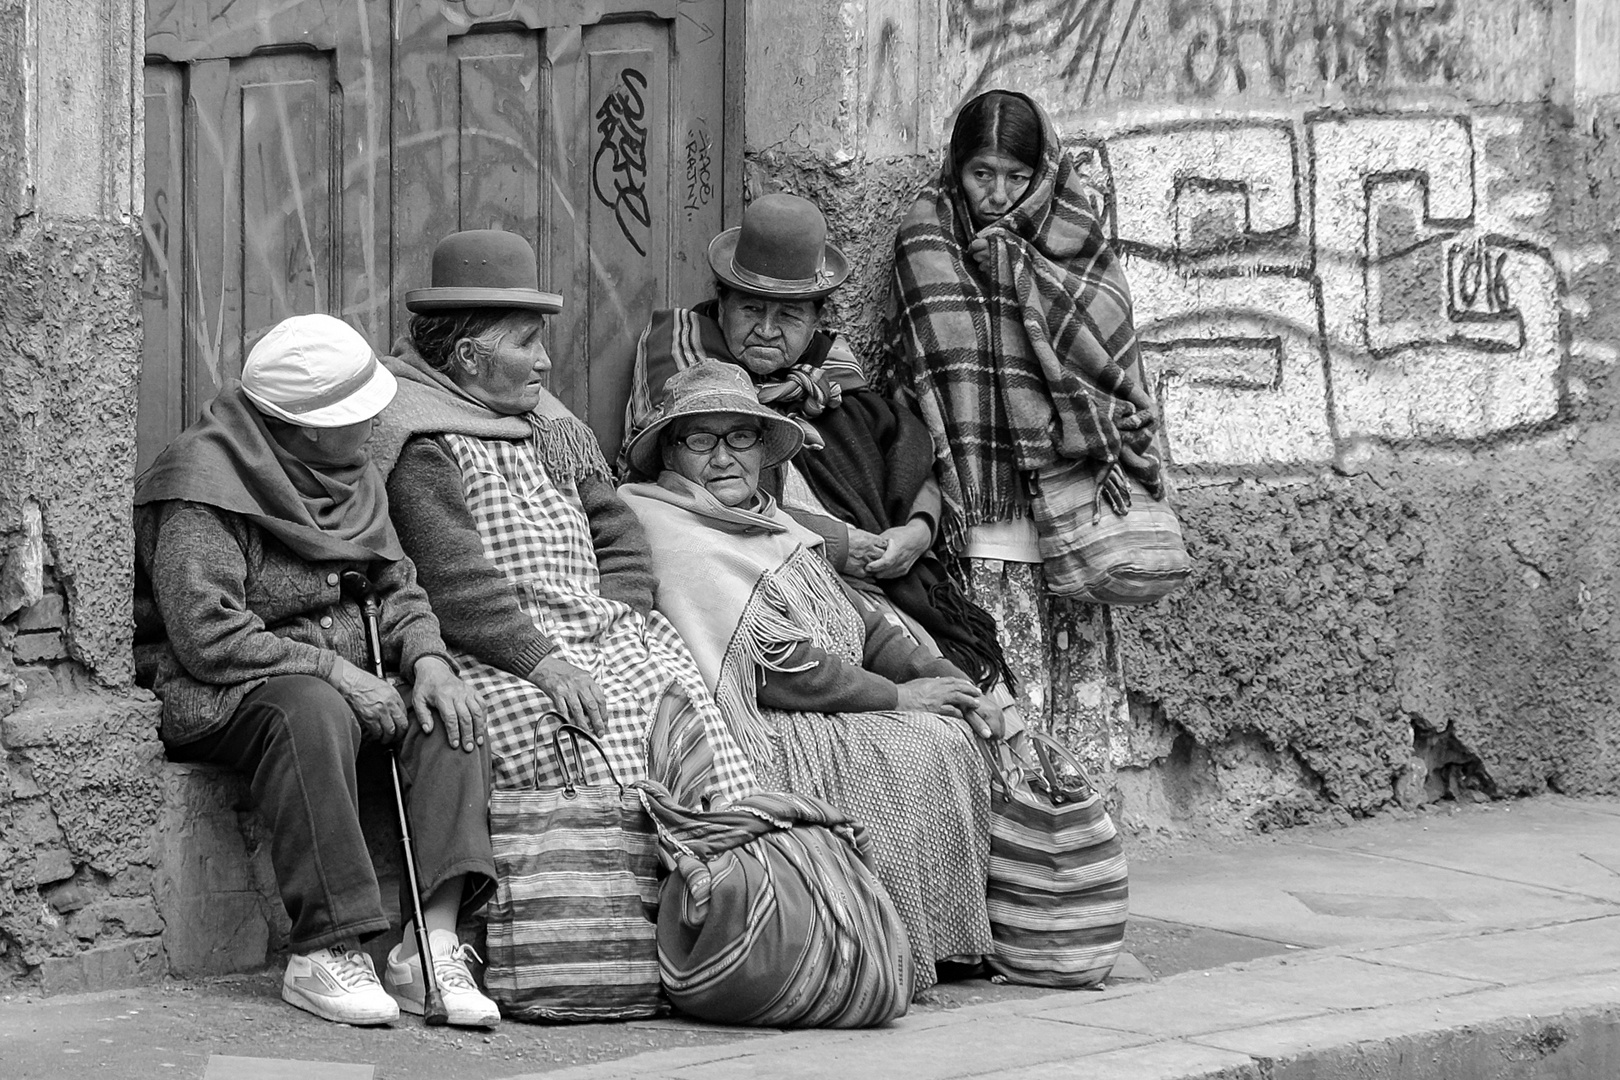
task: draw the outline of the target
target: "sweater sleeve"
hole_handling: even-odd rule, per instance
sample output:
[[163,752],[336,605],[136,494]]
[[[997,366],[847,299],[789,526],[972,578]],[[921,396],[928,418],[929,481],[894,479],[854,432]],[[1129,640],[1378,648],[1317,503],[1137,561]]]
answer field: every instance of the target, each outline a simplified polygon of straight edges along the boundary
[[862,666],[857,666],[804,642],[789,653],[782,667],[799,667],[812,663],[808,670],[795,672],[762,671],[757,698],[761,706],[792,711],[859,712],[894,709],[898,703],[898,684],[923,676],[965,676],[954,666],[913,641],[884,611],[844,585],[845,594],[864,623],[866,639]]
[[408,442],[388,480],[390,510],[401,540],[437,616],[444,641],[453,648],[523,678],[556,646],[550,637],[538,630],[519,604],[517,591],[506,574],[487,560],[479,531],[466,505],[459,469],[438,439],[425,437]]
[[602,597],[623,602],[645,617],[653,608],[656,579],[652,567],[651,553],[640,520],[606,479],[593,474],[579,476],[577,488],[581,503],[589,521],[601,582]]
[[929,475],[915,497],[909,512],[909,518],[921,518],[927,523],[932,537],[937,539],[943,504],[941,491],[938,481],[933,475]]
[[956,666],[915,641],[904,629],[896,617],[845,584],[845,591],[851,603],[861,615],[866,625],[866,639],[862,665],[868,670],[881,675],[897,684],[924,677],[938,676],[967,678]]
[[329,678],[336,659],[335,652],[271,633],[247,604],[247,526],[211,506],[177,501],[164,506],[148,571],[154,597],[163,621],[171,650],[189,675],[199,682],[228,686],[278,675],[305,674]]

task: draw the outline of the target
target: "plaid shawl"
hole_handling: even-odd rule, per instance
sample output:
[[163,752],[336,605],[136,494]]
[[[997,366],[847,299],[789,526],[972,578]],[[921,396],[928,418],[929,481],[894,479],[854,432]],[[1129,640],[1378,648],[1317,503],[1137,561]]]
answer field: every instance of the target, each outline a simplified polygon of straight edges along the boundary
[[[974,232],[959,180],[960,169],[948,150],[940,177],[919,194],[897,234],[894,285],[896,309],[888,332],[896,385],[911,388],[934,439],[951,546],[961,545],[967,526],[1027,516],[1019,476],[1061,460],[1117,462],[1155,495],[1163,496],[1160,461],[1152,444],[1154,423],[1122,433],[1119,421],[1155,407],[1143,383],[1129,289],[1118,257],[1108,244],[1085,182],[1045,112],[1031,101],[1043,123],[1043,152],[1024,198],[999,219]],[[990,268],[982,272],[966,251],[976,236],[989,240]]]
[[[768,377],[753,376],[761,402],[797,421],[807,432],[806,448],[793,461],[828,514],[874,534],[907,523],[914,501],[933,469],[933,447],[928,430],[908,408],[869,389],[862,367],[842,341],[818,329],[797,363]],[[993,617],[972,603],[931,554],[924,554],[906,575],[874,582],[895,606],[918,622],[935,641],[943,655],[986,689],[999,678],[1012,685]],[[670,375],[708,357],[734,362],[719,325],[716,300],[695,308],[657,311],[639,341],[626,420],[626,444],[644,426]],[[781,493],[780,478],[763,478],[761,487],[774,497]],[[628,477],[627,460],[621,452],[621,471]]]

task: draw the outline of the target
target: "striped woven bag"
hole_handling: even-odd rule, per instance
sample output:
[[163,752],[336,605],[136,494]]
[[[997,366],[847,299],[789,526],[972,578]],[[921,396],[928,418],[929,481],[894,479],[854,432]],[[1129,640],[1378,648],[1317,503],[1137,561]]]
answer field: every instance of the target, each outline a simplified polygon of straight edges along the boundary
[[[610,785],[581,784],[580,740],[595,748],[606,764],[608,757],[591,734],[570,724],[559,724],[551,741],[566,780],[560,788],[497,789],[490,798],[490,831],[497,872],[497,891],[486,908],[489,962],[485,975],[486,987],[507,1017],[533,1021],[583,1022],[653,1017],[668,1011],[661,987],[653,911],[658,900],[656,838],[638,795],[620,784],[609,766]],[[561,746],[564,733],[573,740],[573,765]]]
[[[991,765],[991,845],[987,907],[995,949],[988,965],[1010,982],[1059,988],[1095,986],[1108,976],[1123,946],[1127,915],[1127,864],[1115,826],[1081,765],[1060,744],[1041,733],[1029,731],[1032,751],[1040,767],[1009,766],[977,739]],[[1075,774],[1073,779],[1060,775],[1054,757]]]
[[1100,496],[1093,463],[1060,462],[1032,476],[1030,513],[1037,533],[1046,587],[1053,594],[1089,602],[1126,606],[1149,605],[1179,589],[1190,578],[1192,566],[1177,517],[1168,499],[1154,499],[1136,478],[1125,475],[1129,496],[1123,514],[1107,506]]

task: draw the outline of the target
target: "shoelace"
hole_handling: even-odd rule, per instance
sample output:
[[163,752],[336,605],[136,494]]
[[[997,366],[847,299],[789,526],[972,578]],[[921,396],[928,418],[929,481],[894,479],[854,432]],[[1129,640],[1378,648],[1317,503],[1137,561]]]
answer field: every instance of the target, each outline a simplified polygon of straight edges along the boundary
[[325,966],[335,979],[347,990],[351,991],[371,986],[379,985],[375,974],[365,962],[365,954],[357,950],[338,947],[332,947],[327,950],[332,961]]
[[462,943],[446,957],[435,957],[434,965],[436,977],[441,987],[459,991],[477,991],[477,987],[466,965],[469,958],[482,964],[482,959],[470,944]]

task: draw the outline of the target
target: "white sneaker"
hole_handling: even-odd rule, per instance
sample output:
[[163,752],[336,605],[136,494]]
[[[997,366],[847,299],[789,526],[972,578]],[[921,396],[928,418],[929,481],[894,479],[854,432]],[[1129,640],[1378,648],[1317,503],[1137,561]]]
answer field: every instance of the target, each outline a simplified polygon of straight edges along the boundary
[[[470,945],[463,944],[451,931],[440,930],[430,933],[430,946],[434,955],[434,972],[450,1025],[488,1027],[496,1025],[500,1018],[498,1005],[480,991],[467,965],[467,959],[480,959]],[[390,951],[382,983],[402,1011],[421,1016],[424,1011],[425,988],[419,954],[407,960],[400,960],[403,944]]]
[[288,1003],[331,1021],[355,1025],[378,1025],[397,1021],[399,1008],[379,983],[370,956],[349,945],[339,944],[306,954],[290,956],[283,980],[282,997]]

